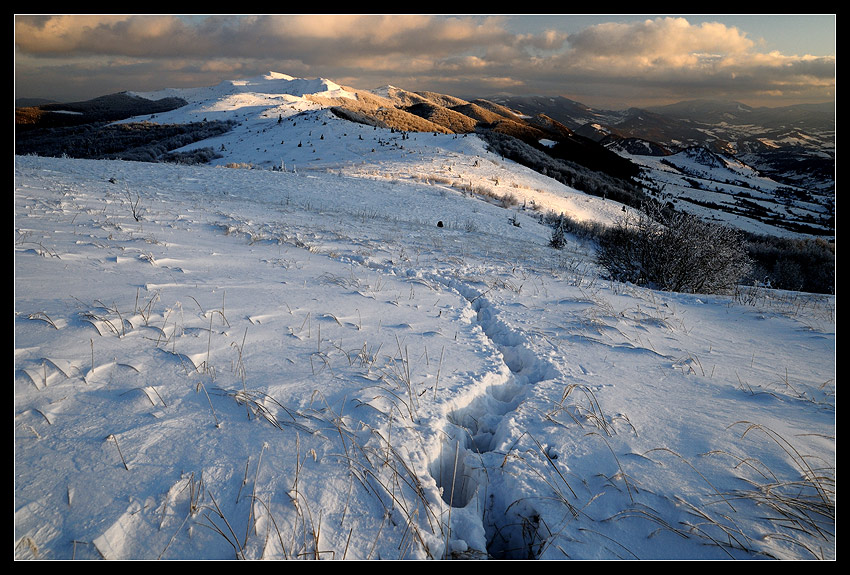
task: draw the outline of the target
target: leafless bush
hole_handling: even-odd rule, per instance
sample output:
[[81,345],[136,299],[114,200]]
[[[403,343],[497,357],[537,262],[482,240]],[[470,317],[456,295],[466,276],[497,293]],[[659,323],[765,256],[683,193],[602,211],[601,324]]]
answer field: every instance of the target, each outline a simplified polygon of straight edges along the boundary
[[676,292],[721,293],[732,289],[750,268],[750,260],[739,231],[703,220],[694,215],[674,211],[653,203],[645,206],[644,211],[625,214],[614,227],[600,237],[597,260],[614,279]]

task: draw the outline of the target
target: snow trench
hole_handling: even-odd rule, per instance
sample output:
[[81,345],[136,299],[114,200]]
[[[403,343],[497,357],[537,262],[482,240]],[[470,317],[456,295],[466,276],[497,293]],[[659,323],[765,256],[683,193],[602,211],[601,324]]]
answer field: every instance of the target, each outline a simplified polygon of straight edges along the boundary
[[455,557],[486,557],[496,559],[535,559],[548,536],[540,527],[537,513],[527,501],[527,495],[512,485],[512,478],[504,465],[513,440],[503,425],[521,404],[530,387],[553,376],[554,368],[548,361],[534,354],[525,335],[508,327],[499,320],[497,310],[489,301],[462,286],[452,285],[470,302],[478,325],[497,349],[507,369],[501,373],[484,374],[481,380],[486,391],[464,406],[449,413],[440,455],[432,462],[430,469],[444,502],[450,509],[451,546],[446,554]]

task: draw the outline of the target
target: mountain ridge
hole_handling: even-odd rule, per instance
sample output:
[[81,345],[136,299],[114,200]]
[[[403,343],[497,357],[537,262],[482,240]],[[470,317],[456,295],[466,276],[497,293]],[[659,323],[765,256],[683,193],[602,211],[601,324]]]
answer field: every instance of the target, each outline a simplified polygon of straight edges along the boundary
[[[391,147],[404,154],[405,139],[416,133],[461,137],[474,134],[484,137],[493,151],[582,191],[638,207],[648,199],[641,187],[660,200],[675,205],[713,208],[708,217],[716,217],[718,208],[736,216],[763,218],[761,211],[741,210],[741,195],[759,194],[769,213],[784,213],[769,224],[823,235],[834,224],[834,180],[830,180],[828,169],[834,170],[834,156],[827,153],[800,154],[797,142],[815,148],[820,141],[795,128],[796,141],[777,144],[762,132],[752,133],[742,150],[695,121],[677,119],[671,115],[637,108],[616,112],[597,110],[565,98],[476,98],[468,100],[431,91],[412,91],[389,85],[373,90],[354,89],[323,78],[305,79],[274,72],[251,78],[224,81],[214,86],[128,93],[93,100],[86,104],[91,109],[113,101],[125,117],[118,120],[127,130],[109,132],[108,141],[138,132],[130,127],[135,124],[153,137],[167,126],[182,126],[189,134],[168,133],[168,144],[142,142],[126,159],[235,163],[273,169],[280,166],[327,161],[337,154],[323,144],[323,158],[315,140],[325,138],[325,129],[336,118],[399,136],[377,136],[370,148],[360,130],[359,154],[374,154],[379,147]],[[94,149],[104,138],[97,134],[60,134],[53,155],[73,155]],[[77,106],[48,106],[49,116],[76,117]],[[39,153],[25,146],[29,129],[16,131],[16,152]],[[790,211],[781,205],[789,196],[806,199],[803,211]],[[731,160],[717,160],[719,154],[748,168],[742,172],[731,169]],[[714,106],[705,102],[689,102],[676,109]],[[727,110],[752,111],[735,104],[720,108]],[[797,173],[783,173],[786,165],[793,165]],[[140,104],[136,110],[126,107],[127,101]],[[352,131],[342,126],[336,137]],[[763,179],[765,173],[781,184]],[[693,152],[700,147],[712,154]],[[311,155],[300,152],[302,144]]]
[[[576,135],[567,127],[545,114],[526,115],[502,105],[482,99],[470,101],[434,92],[415,92],[389,86],[374,91],[345,87],[323,78],[306,80],[275,72],[247,79],[224,81],[212,87],[122,93],[121,99],[138,98],[145,102],[162,102],[176,107],[151,110],[152,103],[139,107],[138,114],[120,109],[108,115],[108,120],[119,120],[159,111],[167,112],[176,109],[178,103],[188,106],[198,106],[198,120],[218,119],[219,112],[250,105],[245,101],[235,102],[249,95],[266,94],[266,101],[250,104],[259,107],[279,107],[298,99],[328,107],[338,116],[348,120],[391,130],[453,134],[471,134],[482,128],[513,136],[532,146],[543,147],[542,140],[551,140],[562,144],[561,154],[573,155],[578,163],[590,162],[598,169],[605,170],[606,162],[621,165],[614,173],[623,173],[623,161],[595,142]],[[54,112],[51,117],[78,108],[80,104],[54,105],[44,111]],[[214,100],[220,104],[203,104]]]

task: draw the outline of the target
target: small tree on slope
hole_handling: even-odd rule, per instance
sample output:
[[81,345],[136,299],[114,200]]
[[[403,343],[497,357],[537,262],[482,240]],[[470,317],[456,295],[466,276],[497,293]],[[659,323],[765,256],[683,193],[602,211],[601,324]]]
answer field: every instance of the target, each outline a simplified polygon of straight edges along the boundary
[[566,242],[565,233],[565,226],[563,218],[559,218],[557,225],[553,229],[550,240],[549,245],[557,249],[561,249],[565,246]]

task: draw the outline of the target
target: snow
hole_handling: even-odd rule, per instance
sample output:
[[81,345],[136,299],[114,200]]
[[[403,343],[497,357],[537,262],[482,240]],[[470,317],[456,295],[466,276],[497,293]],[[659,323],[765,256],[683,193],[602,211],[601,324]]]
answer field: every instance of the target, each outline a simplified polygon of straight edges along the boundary
[[[27,157],[15,157],[14,551],[16,559],[503,559],[790,559],[835,558],[835,298],[757,288],[729,296],[665,293],[605,280],[593,262],[593,248],[572,237],[562,251],[547,246],[551,232],[530,205],[610,222],[622,207],[559,185],[489,153],[477,139],[417,134],[400,147],[375,145],[395,135],[336,120],[315,154],[290,146],[269,165],[287,170],[224,168],[226,162],[262,163],[259,122],[278,128],[257,107],[229,137],[228,154],[215,167]],[[451,184],[456,179],[515,194],[520,201],[507,207]],[[323,109],[309,111],[287,128],[298,138],[331,124]]]

